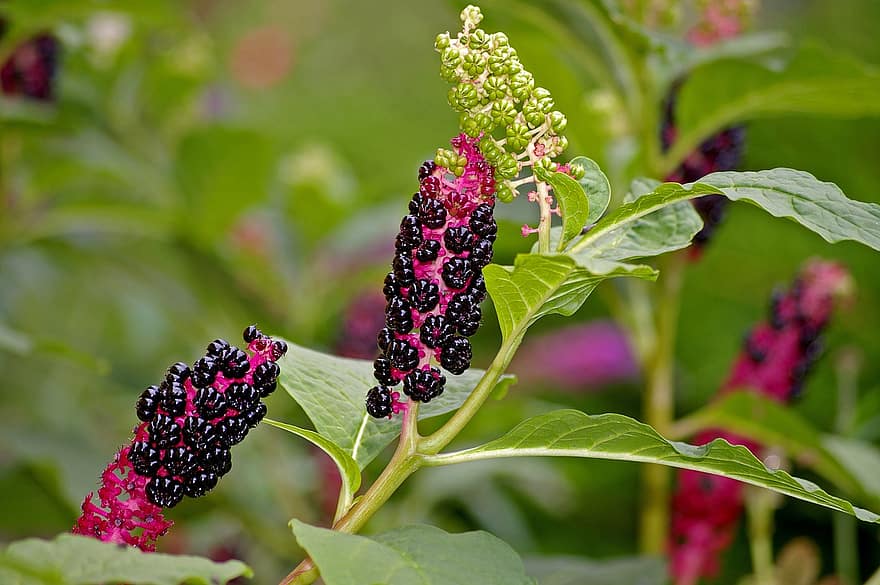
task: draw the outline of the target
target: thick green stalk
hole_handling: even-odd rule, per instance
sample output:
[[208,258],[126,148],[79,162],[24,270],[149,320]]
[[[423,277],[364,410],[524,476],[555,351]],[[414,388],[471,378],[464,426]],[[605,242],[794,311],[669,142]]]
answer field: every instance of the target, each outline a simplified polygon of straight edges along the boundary
[[[835,431],[842,436],[850,435],[852,431],[852,423],[855,416],[858,393],[858,377],[861,359],[857,349],[853,348],[843,348],[835,359],[837,383],[837,414],[835,424]],[[857,520],[851,516],[835,514],[833,518],[833,536],[835,571],[843,585],[857,585],[859,581],[859,570]]]
[[[646,378],[646,384],[643,401],[643,411],[646,422],[665,437],[671,430],[674,416],[674,354],[680,295],[686,256],[680,253],[670,255],[663,259],[656,308],[656,342],[652,352],[644,356],[643,367]],[[669,503],[671,475],[667,467],[656,465],[644,466],[640,534],[641,551],[646,554],[662,554],[665,550],[669,521]]]
[[775,573],[772,541],[774,513],[777,499],[776,494],[762,489],[749,489],[746,499],[746,506],[749,523],[749,539],[752,562],[756,585],[775,585]]

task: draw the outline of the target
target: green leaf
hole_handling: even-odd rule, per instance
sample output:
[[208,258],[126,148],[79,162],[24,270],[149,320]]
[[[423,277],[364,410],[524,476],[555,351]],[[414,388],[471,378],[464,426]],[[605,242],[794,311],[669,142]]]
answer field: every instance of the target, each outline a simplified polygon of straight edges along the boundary
[[606,211],[611,198],[611,189],[609,180],[596,162],[582,155],[571,160],[569,165],[576,165],[582,167],[586,173],[578,182],[586,194],[589,204],[589,212],[585,223],[588,225],[597,222]]
[[731,200],[744,200],[759,206],[772,215],[791,219],[816,233],[829,242],[833,243],[845,240],[853,240],[880,251],[880,205],[848,199],[836,184],[819,180],[809,173],[785,168],[778,168],[756,172],[723,172],[713,173],[701,179],[700,183],[715,187]]
[[183,582],[192,585],[211,585],[228,582],[241,576],[252,577],[252,571],[240,561],[214,562],[201,557],[148,553],[83,536],[63,534],[50,541],[39,539],[28,539],[11,543],[0,555],[0,580],[5,583],[17,583],[23,585],[51,584],[56,585],[92,585],[98,583],[140,585],[178,585]]
[[675,164],[708,136],[733,123],[769,115],[818,114],[845,117],[880,116],[880,75],[875,69],[825,48],[805,45],[783,67],[776,63],[771,66],[748,60],[717,61],[694,70],[688,77],[677,98],[676,119],[679,137],[673,148]]
[[557,251],[563,250],[570,240],[580,235],[589,215],[589,202],[586,194],[580,184],[565,173],[555,172],[547,174],[546,179],[552,187],[562,215],[563,226],[560,240],[557,246]]
[[361,477],[360,468],[351,455],[329,440],[316,432],[269,419],[263,419],[264,423],[289,432],[309,441],[321,449],[331,457],[339,469],[343,482],[343,492],[340,499],[346,502],[351,502],[361,483]]
[[370,538],[315,527],[293,520],[292,527],[298,542],[309,554],[320,570],[322,578],[327,585],[458,585],[534,585],[534,581],[525,574],[522,561],[511,547],[496,537],[481,531],[451,534],[434,527],[423,525],[408,526]]
[[654,273],[646,274],[643,267],[633,267],[620,264],[615,265],[605,264],[601,268],[607,271],[602,274],[592,274],[569,255],[553,255],[519,254],[512,268],[492,264],[483,268],[487,289],[494,303],[504,340],[522,338],[529,326],[545,315],[554,314],[571,315],[579,309],[586,299],[601,282],[609,278],[634,275],[650,278]]
[[524,558],[527,574],[537,578],[540,585],[665,585],[669,582],[666,564],[661,557],[635,557],[596,561],[577,557],[561,556]]
[[[764,444],[781,447],[799,463],[809,467],[850,494],[866,494],[872,490],[840,462],[838,457],[827,448],[820,432],[793,410],[753,391],[736,391],[725,395],[681,420],[676,428],[689,436],[703,430],[713,428],[721,428]],[[880,477],[880,468],[876,470]]]
[[483,445],[462,451],[427,457],[423,461],[428,465],[439,465],[506,457],[539,456],[567,456],[653,463],[721,475],[853,515],[866,522],[880,523],[880,515],[854,506],[847,501],[828,494],[812,482],[793,477],[781,470],[768,470],[745,446],[734,446],[719,438],[702,447],[666,440],[651,427],[625,416],[617,414],[590,415],[574,410],[560,410],[528,419],[500,438]]
[[[318,433],[348,453],[362,469],[399,435],[401,423],[399,418],[378,420],[371,417],[365,411],[364,401],[367,390],[376,384],[371,361],[343,358],[315,351],[288,342],[288,352],[279,362],[281,369],[280,384],[303,409],[312,421]],[[483,370],[471,369],[459,376],[446,373],[447,382],[445,391],[441,396],[420,406],[419,415],[421,419],[437,416],[457,409],[472,391],[483,374]],[[500,391],[515,381],[515,376],[505,375],[495,390]]]

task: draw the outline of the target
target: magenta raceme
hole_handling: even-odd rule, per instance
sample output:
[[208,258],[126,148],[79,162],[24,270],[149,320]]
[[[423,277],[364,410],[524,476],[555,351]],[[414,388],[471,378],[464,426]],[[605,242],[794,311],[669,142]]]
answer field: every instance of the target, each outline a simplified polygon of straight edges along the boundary
[[376,418],[388,417],[404,408],[399,393],[390,390],[402,382],[403,393],[413,401],[428,402],[443,393],[446,379],[437,364],[452,374],[461,374],[471,366],[472,350],[468,338],[477,332],[482,318],[480,305],[487,295],[482,270],[491,260],[497,228],[494,218],[495,184],[494,169],[483,157],[478,148],[479,139],[462,134],[451,141],[455,161],[425,162],[419,169],[420,185],[409,204],[410,213],[402,219],[396,241],[396,251],[391,271],[386,277],[383,290],[386,300],[385,325],[376,338],[383,355],[374,361],[374,373],[379,385],[367,392],[367,411]]
[[190,366],[182,362],[175,363],[167,371],[163,382],[145,389],[137,402],[136,415],[141,422],[135,429],[131,443],[122,448],[101,476],[102,486],[98,492],[100,506],[94,503],[92,492],[86,498],[73,532],[149,550],[155,549],[155,540],[172,525],[162,517],[161,509],[175,507],[185,496],[198,498],[214,488],[221,477],[230,471],[232,464],[230,449],[244,438],[266,415],[266,406],[261,400],[275,391],[280,370],[277,362],[287,351],[286,343],[266,336],[254,326],[248,326],[243,335],[249,353],[221,339],[209,343],[206,354]]
[[[21,96],[31,99],[43,101],[50,101],[54,98],[55,82],[60,50],[60,44],[56,38],[48,34],[40,34],[23,42],[17,46],[7,60],[0,65],[0,91],[7,96]],[[0,18],[0,39],[4,35],[6,23]]]

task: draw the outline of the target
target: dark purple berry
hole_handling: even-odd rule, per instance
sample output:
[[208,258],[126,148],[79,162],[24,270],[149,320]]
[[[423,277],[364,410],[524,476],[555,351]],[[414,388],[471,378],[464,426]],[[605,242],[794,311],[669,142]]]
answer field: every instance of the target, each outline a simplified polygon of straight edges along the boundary
[[395,339],[390,345],[386,355],[392,367],[398,370],[406,372],[413,369],[417,366],[419,359],[418,350],[410,344],[408,340]]
[[487,295],[485,280],[482,273],[478,273],[472,280],[468,288],[468,292],[477,304],[482,303],[485,299]]
[[286,342],[282,340],[273,340],[271,348],[271,357],[273,361],[277,361],[283,357],[286,353],[288,349],[288,346]]
[[170,416],[175,417],[183,415],[185,411],[187,395],[185,387],[182,383],[178,382],[169,383],[165,381],[160,388],[160,407]]
[[202,451],[217,440],[217,434],[216,427],[208,421],[199,417],[191,416],[184,422],[183,437],[184,443],[198,451]]
[[147,428],[152,443],[159,449],[165,449],[176,445],[181,440],[181,429],[174,419],[166,415],[158,414],[149,424]]
[[440,299],[439,292],[439,287],[434,283],[426,279],[418,279],[410,288],[408,294],[409,301],[414,308],[421,313],[426,313],[434,309],[438,304]]
[[239,348],[235,347],[231,347],[222,357],[220,363],[222,372],[226,378],[237,379],[242,377],[247,373],[250,368],[250,364],[248,354]]
[[473,245],[470,253],[468,257],[476,269],[481,269],[490,263],[493,257],[493,244],[487,239],[478,239]]
[[232,468],[231,455],[229,449],[224,447],[217,446],[213,446],[203,450],[200,454],[200,460],[203,467],[206,471],[210,471],[221,477],[227,473]]
[[275,362],[265,362],[256,367],[253,373],[253,383],[254,387],[260,394],[260,396],[265,397],[274,392],[277,386],[277,379],[280,372],[280,368]]
[[487,204],[480,204],[475,208],[470,217],[469,224],[471,231],[477,235],[494,241],[497,231],[497,225],[493,215],[493,211],[491,206]]
[[407,253],[401,253],[396,254],[393,264],[393,268],[395,279],[398,285],[402,287],[409,286],[413,281],[415,277],[415,273],[413,267],[413,261],[411,256]]
[[253,428],[257,426],[267,414],[267,407],[263,402],[259,402],[251,408],[243,412],[242,415],[248,428]]
[[230,346],[229,342],[223,339],[215,339],[206,347],[207,354],[213,357],[217,358],[223,355],[224,352],[228,350]]
[[387,274],[384,281],[383,292],[387,301],[391,298],[400,294],[400,286],[393,272]]
[[433,229],[437,229],[445,225],[447,217],[447,211],[442,202],[432,197],[422,197],[418,211],[418,216],[424,226]]
[[219,368],[218,364],[213,357],[205,356],[197,361],[193,366],[191,374],[191,381],[194,387],[206,387],[211,385],[214,381]]
[[383,352],[385,352],[393,339],[395,339],[394,335],[391,329],[386,327],[381,329],[377,335],[377,345],[379,349]]
[[213,388],[212,387],[199,389],[194,400],[194,405],[199,415],[206,420],[211,420],[224,415],[228,406],[224,395]]
[[222,446],[230,447],[241,442],[247,434],[249,429],[247,422],[243,416],[233,416],[224,419],[217,424],[216,431],[217,439]]
[[144,422],[151,420],[156,413],[160,398],[160,391],[158,387],[154,385],[144,390],[137,402],[136,408],[136,412],[138,419]]
[[243,332],[243,339],[246,343],[250,343],[255,340],[259,338],[263,337],[263,333],[254,325],[249,325]]
[[466,258],[459,258],[455,257],[449,259],[443,266],[441,273],[444,282],[451,288],[457,290],[464,289],[467,285],[473,273],[471,262]]
[[411,331],[414,325],[412,317],[410,302],[402,297],[392,297],[387,304],[385,313],[386,317],[385,323],[388,328],[399,333],[405,334]]
[[155,449],[145,442],[134,442],[129,449],[128,457],[134,470],[140,475],[149,477],[154,475],[158,470],[160,466],[160,451]]
[[209,471],[197,471],[185,477],[183,486],[185,495],[192,498],[200,497],[204,495],[216,486],[218,482],[218,475]]
[[375,386],[369,390],[366,396],[366,410],[372,417],[379,418],[384,418],[388,417],[393,413],[392,404],[393,401],[390,389],[383,386]]
[[439,241],[431,239],[426,239],[419,248],[416,249],[415,254],[416,259],[423,263],[432,262],[438,257],[441,246]]
[[419,246],[423,240],[421,224],[416,216],[412,215],[407,215],[401,220],[398,242],[403,245],[398,246],[399,249],[411,249]]
[[420,340],[429,348],[433,349],[439,347],[448,338],[454,334],[455,329],[443,315],[428,315],[420,328]]
[[173,382],[183,382],[190,374],[190,368],[186,363],[178,362],[168,368],[165,379],[170,383]]
[[408,205],[409,214],[418,215],[420,206],[422,202],[423,198],[420,192],[416,192],[412,197]]
[[258,402],[260,397],[258,392],[249,384],[243,382],[230,384],[223,395],[229,406],[240,412],[250,409]]
[[470,367],[470,363],[472,356],[472,349],[469,341],[462,337],[453,337],[446,340],[441,347],[440,361],[443,368],[456,375],[462,374]]
[[182,446],[176,447],[166,450],[162,459],[162,464],[170,476],[175,476],[186,475],[195,469],[199,462],[196,456],[190,450]]
[[391,376],[391,363],[388,358],[380,357],[373,362],[374,368],[374,376],[382,385],[393,386],[397,384],[397,381]]
[[436,164],[432,161],[425,161],[419,168],[418,173],[418,178],[420,182],[433,173],[436,168]]
[[460,226],[456,227],[451,227],[447,228],[444,234],[444,242],[447,248],[452,252],[458,254],[466,250],[470,250],[473,242],[473,235],[469,229],[465,226]]
[[436,367],[428,369],[419,369],[414,371],[407,375],[404,379],[403,389],[404,393],[415,401],[428,402],[442,393],[445,385],[445,378]]
[[184,488],[182,483],[170,477],[155,477],[150,479],[146,485],[146,493],[149,500],[156,505],[166,508],[172,508],[178,504],[182,499],[184,494]]

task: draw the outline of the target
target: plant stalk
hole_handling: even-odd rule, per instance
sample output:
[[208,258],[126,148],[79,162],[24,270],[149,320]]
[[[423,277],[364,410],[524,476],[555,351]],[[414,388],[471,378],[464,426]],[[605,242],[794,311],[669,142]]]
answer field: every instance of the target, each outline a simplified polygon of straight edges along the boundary
[[[643,405],[645,421],[664,437],[671,431],[674,415],[674,352],[681,290],[686,257],[685,253],[676,253],[663,258],[656,308],[656,342],[652,350],[643,360],[646,383]],[[641,549],[643,553],[656,555],[665,553],[668,530],[671,472],[666,466],[648,465],[643,468],[643,498],[641,511],[640,534]]]

